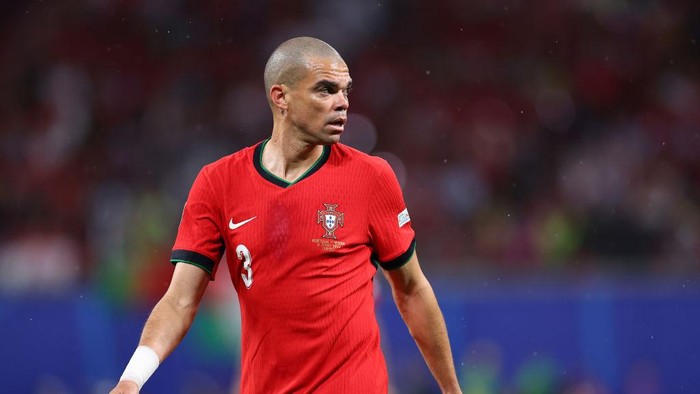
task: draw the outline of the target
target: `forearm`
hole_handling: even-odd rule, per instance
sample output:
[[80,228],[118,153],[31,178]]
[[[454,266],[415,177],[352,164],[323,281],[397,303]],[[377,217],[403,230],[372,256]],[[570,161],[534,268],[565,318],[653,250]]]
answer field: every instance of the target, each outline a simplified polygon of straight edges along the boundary
[[430,284],[426,281],[409,293],[405,294],[394,294],[396,304],[409,330],[433,375],[444,393],[458,393],[460,390],[454,367],[452,355],[445,322]]
[[187,305],[181,305],[171,296],[167,294],[157,303],[150,315],[143,330],[140,342],[117,385],[109,394],[130,394],[137,393],[155,371],[159,365],[175,348],[184,336],[192,322],[194,314]]
[[161,361],[171,354],[187,332],[192,323],[197,310],[198,306],[190,303],[178,300],[173,296],[166,294],[156,305],[148,318],[143,330],[139,344],[140,345],[148,346],[155,351]]
[[167,291],[151,312],[143,329],[139,345],[126,367],[120,381],[110,394],[127,394],[137,393],[164,359],[169,356],[185,335],[193,321],[209,279],[207,273],[199,268],[188,264],[178,264],[175,269],[171,283]]

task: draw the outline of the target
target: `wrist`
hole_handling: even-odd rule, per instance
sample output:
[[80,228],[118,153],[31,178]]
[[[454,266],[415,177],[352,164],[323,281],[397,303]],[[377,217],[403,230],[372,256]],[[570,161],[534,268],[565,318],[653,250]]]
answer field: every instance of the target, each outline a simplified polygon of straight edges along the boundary
[[143,346],[138,346],[126,367],[119,381],[130,381],[136,384],[136,385],[140,391],[146,382],[159,366],[160,360],[158,356],[152,348],[141,345]]

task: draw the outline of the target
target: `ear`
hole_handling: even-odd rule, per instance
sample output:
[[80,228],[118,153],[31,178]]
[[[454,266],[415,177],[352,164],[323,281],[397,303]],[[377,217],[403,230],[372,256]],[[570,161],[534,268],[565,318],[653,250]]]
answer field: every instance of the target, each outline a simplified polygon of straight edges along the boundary
[[287,90],[285,86],[277,84],[279,85],[273,85],[270,90],[270,99],[273,105],[278,108],[283,110],[287,110],[288,106],[287,98],[286,94]]

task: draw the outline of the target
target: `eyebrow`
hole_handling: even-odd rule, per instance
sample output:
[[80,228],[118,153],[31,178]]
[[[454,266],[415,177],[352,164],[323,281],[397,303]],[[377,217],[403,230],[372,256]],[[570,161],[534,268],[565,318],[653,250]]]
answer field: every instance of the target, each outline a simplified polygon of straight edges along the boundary
[[[323,87],[327,88],[331,88],[340,90],[340,85],[336,82],[324,79],[319,81],[314,85],[314,89],[317,89]],[[346,89],[348,89],[348,90],[352,88],[352,80],[350,79],[347,85]]]

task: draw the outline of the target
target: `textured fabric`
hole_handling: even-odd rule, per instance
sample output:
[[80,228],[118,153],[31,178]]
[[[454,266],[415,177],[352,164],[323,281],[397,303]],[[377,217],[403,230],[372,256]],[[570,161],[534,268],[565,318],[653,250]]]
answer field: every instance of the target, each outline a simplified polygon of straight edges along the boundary
[[406,209],[399,185],[389,165],[382,159],[370,156],[340,144],[325,148],[324,156],[298,181],[291,183],[278,179],[266,172],[260,160],[263,143],[235,153],[203,168],[194,183],[187,201],[174,247],[173,262],[188,262],[186,251],[198,257],[192,263],[209,271],[213,278],[224,248],[232,280],[238,294],[242,317],[242,393],[318,392],[323,393],[383,393],[387,391],[387,371],[379,345],[379,332],[375,317],[372,280],[377,271],[372,259],[390,268],[398,267],[410,259],[414,242],[414,233],[409,222],[399,216]]

